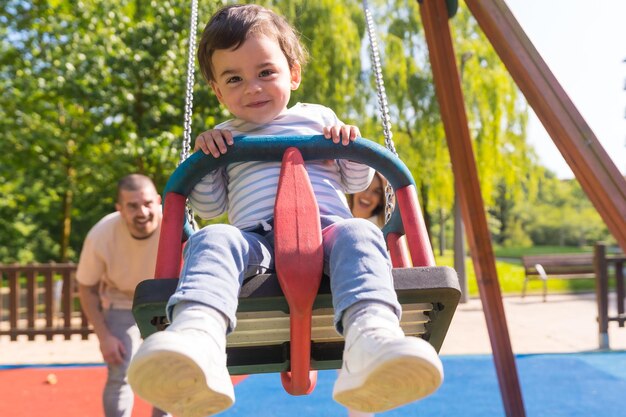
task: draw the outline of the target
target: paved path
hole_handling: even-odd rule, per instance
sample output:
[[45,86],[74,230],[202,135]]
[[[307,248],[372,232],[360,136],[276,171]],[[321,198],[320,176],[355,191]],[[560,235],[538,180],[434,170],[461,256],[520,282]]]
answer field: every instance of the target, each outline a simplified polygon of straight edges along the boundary
[[[518,297],[505,297],[503,301],[513,350],[515,354],[526,353],[570,352],[594,351],[598,349],[598,329],[596,319],[597,314],[594,294],[572,295],[556,295],[548,294],[548,301],[543,303],[540,296],[529,296],[523,300]],[[0,338],[0,364],[32,364],[97,363],[101,361],[97,339],[92,334],[88,341],[83,341],[78,337],[66,342],[62,337],[48,342],[44,338],[31,341],[21,339],[13,343],[4,337]],[[444,355],[471,354],[491,354],[491,348],[481,303],[479,299],[471,299],[468,303],[459,305],[440,353]],[[610,347],[614,350],[626,350],[626,328],[619,328],[616,323],[610,323],[609,328]]]
[[[541,296],[527,296],[524,300],[516,296],[505,297],[503,301],[511,342],[514,353],[528,353],[581,352],[598,350],[599,343],[597,317],[597,307],[594,294],[566,295],[548,295],[547,302],[543,302]],[[460,304],[454,317],[440,353],[444,355],[459,354],[481,354],[492,353],[482,306],[480,299],[472,299],[466,304]],[[612,321],[609,325],[609,341],[611,350],[626,350],[626,328],[620,328]],[[610,299],[611,307],[614,303],[614,293]]]

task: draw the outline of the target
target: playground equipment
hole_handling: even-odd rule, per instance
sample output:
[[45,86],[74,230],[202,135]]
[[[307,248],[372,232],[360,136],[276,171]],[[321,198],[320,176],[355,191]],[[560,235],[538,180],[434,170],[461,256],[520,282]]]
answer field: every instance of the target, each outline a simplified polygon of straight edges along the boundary
[[[583,188],[623,250],[626,249],[626,182],[591,130],[546,65],[503,0],[466,0],[466,4],[546,129]],[[435,85],[461,205],[461,210],[484,311],[505,410],[507,416],[524,417],[525,411],[502,303],[495,264],[468,126],[458,70],[448,22],[449,10],[443,0],[420,0],[420,11],[427,41]]]
[[[238,137],[232,148],[218,159],[196,152],[177,168],[166,185],[163,222],[155,280],[144,281],[137,287],[133,310],[143,336],[147,336],[165,325],[165,305],[175,289],[180,268],[185,204],[186,198],[198,181],[209,172],[229,163],[250,160],[283,161],[274,218],[276,248],[275,259],[277,274],[258,275],[245,282],[240,295],[237,328],[227,340],[228,367],[232,375],[263,372],[283,372],[283,385],[288,392],[296,395],[309,393],[315,385],[315,376],[309,377],[309,370],[340,368],[344,342],[334,329],[332,306],[328,278],[321,275],[321,235],[317,207],[304,166],[304,160],[348,159],[370,165],[385,176],[396,191],[398,206],[383,230],[394,262],[395,287],[404,310],[402,325],[405,333],[425,338],[438,350],[441,346],[460,296],[456,275],[451,268],[434,266],[434,259],[417,202],[414,182],[406,166],[389,151],[377,144],[361,138],[347,146],[338,146],[320,136],[300,137]],[[397,243],[402,233],[406,235],[415,268],[408,268],[405,246]]]
[[[387,223],[384,229],[394,266],[405,267],[410,263],[405,247],[398,242],[405,229],[414,265],[432,267],[428,270],[406,270],[393,274],[405,315],[404,329],[407,334],[421,335],[439,350],[460,296],[457,279],[453,271],[434,267],[434,258],[417,199],[414,183],[408,170],[397,158],[391,137],[386,101],[371,17],[365,0],[364,5],[373,58],[387,150],[362,138],[345,149],[338,149],[322,137],[269,139],[264,137],[238,138],[233,150],[217,162],[214,158],[195,155],[188,157],[190,141],[191,87],[193,83],[193,61],[191,53],[195,48],[197,5],[195,0],[192,4],[192,17],[184,136],[181,163],[166,186],[164,217],[155,278],[165,278],[169,281],[151,280],[141,283],[135,292],[134,312],[144,338],[165,324],[165,304],[175,289],[181,263],[182,242],[193,232],[193,215],[186,219],[184,213],[186,199],[197,182],[212,170],[229,163],[243,161],[277,161],[283,158],[274,214],[275,236],[275,262],[279,287],[275,284],[276,276],[247,280],[255,286],[250,292],[245,286],[237,314],[244,314],[248,300],[253,323],[251,331],[246,335],[246,317],[240,317],[238,328],[227,342],[230,373],[281,371],[283,386],[293,395],[309,394],[315,386],[316,374],[310,369],[340,368],[344,343],[333,331],[331,300],[326,279],[326,288],[318,293],[322,278],[323,256],[321,231],[317,203],[303,161],[347,158],[370,165],[388,178],[387,201],[392,201],[390,194],[395,188],[399,208],[392,216],[387,206]],[[278,329],[271,319],[282,315],[290,315],[289,331]],[[281,333],[289,335],[288,353],[285,337],[276,337]],[[264,308],[263,297],[273,299]],[[270,293],[257,290],[261,288],[271,288]],[[258,329],[268,323],[267,332]],[[314,307],[319,314],[312,318]]]
[[[456,9],[456,1],[436,0],[418,0],[432,67],[436,91],[440,106],[454,173],[457,182],[463,220],[466,226],[467,239],[473,261],[491,343],[506,416],[525,416],[525,411],[507,327],[483,203],[461,90],[459,74],[448,21]],[[522,30],[503,0],[465,0],[469,9],[490,41],[571,168],[576,177],[621,247],[626,251],[626,182]],[[182,193],[174,203],[184,207],[184,197]],[[172,263],[171,268],[180,266]],[[189,43],[192,50],[195,43]]]

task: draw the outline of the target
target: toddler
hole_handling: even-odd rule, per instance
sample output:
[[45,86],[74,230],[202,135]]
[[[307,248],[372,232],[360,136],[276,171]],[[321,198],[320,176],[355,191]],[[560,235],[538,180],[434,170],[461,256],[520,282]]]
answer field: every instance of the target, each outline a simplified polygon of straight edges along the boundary
[[[228,210],[230,224],[210,225],[192,235],[187,243],[178,288],[168,302],[167,312],[172,324],[165,330],[148,337],[132,360],[129,371],[130,384],[139,396],[179,417],[208,416],[222,411],[234,404],[234,390],[226,365],[226,335],[235,329],[238,295],[241,284],[247,277],[273,269],[273,210],[281,163],[277,162],[242,162],[230,164],[209,174],[198,183],[190,195],[191,206],[202,218],[212,218]],[[382,234],[378,227],[366,220],[352,218],[344,195],[366,189],[375,173],[371,168],[352,161],[307,161],[306,167],[319,205],[324,254],[324,271],[330,276],[336,330],[345,337],[343,364],[333,390],[334,399],[349,408],[366,412],[380,412],[406,404],[433,393],[443,382],[443,370],[438,355],[431,345],[419,338],[405,336],[399,324],[401,309],[394,290],[390,263]],[[312,135],[320,133],[341,147],[361,136],[358,128],[341,122],[331,109],[315,104],[298,104],[288,107],[291,92],[299,87],[306,54],[295,31],[284,18],[265,8],[255,5],[231,5],[221,9],[212,17],[203,32],[198,52],[199,63],[204,77],[219,100],[235,117],[202,134],[196,139],[195,149],[217,158],[226,153],[238,135]]]

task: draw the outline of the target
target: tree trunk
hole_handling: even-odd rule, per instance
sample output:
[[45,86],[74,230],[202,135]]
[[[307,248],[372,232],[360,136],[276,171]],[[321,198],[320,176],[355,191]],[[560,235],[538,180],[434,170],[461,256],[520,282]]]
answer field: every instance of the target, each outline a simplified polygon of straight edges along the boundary
[[76,178],[76,171],[72,164],[72,148],[74,144],[72,140],[69,140],[66,149],[66,167],[67,186],[63,195],[62,208],[62,227],[60,241],[60,247],[59,258],[60,262],[67,262],[69,259],[68,253],[70,241],[71,229],[71,213],[73,205],[73,201]]
[[428,210],[428,193],[427,186],[421,183],[420,190],[421,206],[423,214],[426,230],[432,247],[433,247],[432,236],[432,216]]
[[440,208],[439,213],[439,224],[440,228],[439,232],[439,255],[442,256],[444,255],[446,241],[445,238],[445,225],[446,219],[445,212],[443,208]]

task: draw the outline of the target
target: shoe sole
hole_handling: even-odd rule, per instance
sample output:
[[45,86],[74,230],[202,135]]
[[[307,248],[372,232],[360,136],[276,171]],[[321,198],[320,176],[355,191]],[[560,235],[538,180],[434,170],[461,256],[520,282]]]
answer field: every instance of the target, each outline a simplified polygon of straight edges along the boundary
[[234,393],[230,377],[228,379],[229,386],[218,388],[208,383],[204,372],[192,358],[181,352],[159,349],[152,346],[156,344],[147,339],[144,343],[144,349],[135,355],[128,370],[128,379],[131,386],[137,395],[161,409],[169,412],[179,417],[206,417],[223,411],[234,405]]
[[415,343],[410,343],[414,348],[403,347],[400,352],[396,349],[381,354],[374,369],[367,369],[359,373],[349,375],[345,374],[338,379],[333,397],[336,401],[351,409],[372,413],[384,412],[405,405],[423,398],[435,392],[443,382],[443,372],[440,361],[434,349],[428,350],[417,343],[417,356]]

